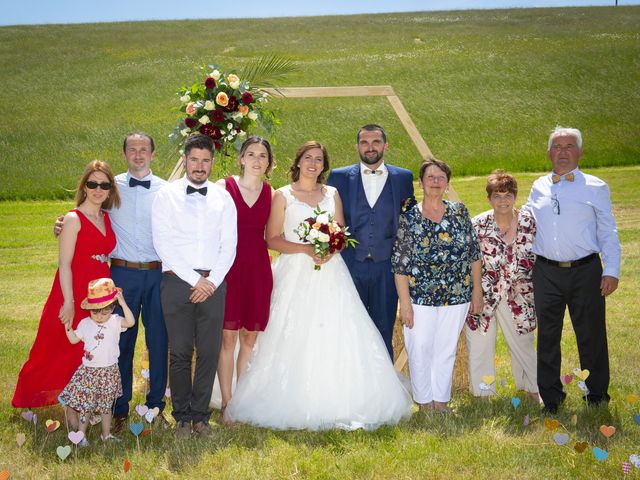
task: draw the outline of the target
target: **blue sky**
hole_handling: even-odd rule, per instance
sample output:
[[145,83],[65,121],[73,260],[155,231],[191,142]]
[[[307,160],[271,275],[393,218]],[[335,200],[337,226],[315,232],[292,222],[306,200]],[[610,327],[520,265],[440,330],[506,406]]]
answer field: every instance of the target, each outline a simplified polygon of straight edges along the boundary
[[[196,18],[236,18],[322,15],[415,11],[471,9],[476,8],[549,7],[603,5],[615,5],[615,0],[602,1],[596,0],[432,0],[328,0],[321,1],[289,0],[250,0],[238,1],[212,0],[188,1],[182,2],[178,0],[34,0],[28,1],[4,0],[0,12],[0,25],[105,22],[135,20],[154,20]],[[619,5],[639,5],[640,0],[619,0]]]

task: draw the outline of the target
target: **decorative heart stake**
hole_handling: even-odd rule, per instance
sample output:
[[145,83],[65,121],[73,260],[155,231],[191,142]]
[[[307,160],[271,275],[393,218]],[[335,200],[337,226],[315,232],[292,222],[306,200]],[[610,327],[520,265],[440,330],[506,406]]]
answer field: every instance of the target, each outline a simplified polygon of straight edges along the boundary
[[555,443],[561,446],[562,446],[568,443],[569,439],[569,435],[564,433],[557,433],[553,435],[553,439]]
[[584,381],[588,378],[590,373],[588,369],[581,370],[578,368],[574,368],[573,370],[573,374],[580,379]]
[[83,432],[81,431],[72,431],[68,433],[68,437],[71,442],[75,445],[78,445],[82,440],[85,436]]
[[615,434],[616,430],[617,429],[613,426],[601,425],[599,429],[599,430],[604,437],[609,438]]
[[60,396],[59,395],[57,399],[59,403],[63,406],[67,405],[66,404],[65,400]]
[[140,438],[142,438],[146,436],[151,434],[152,432],[152,430],[150,429],[144,429],[140,434]]
[[633,415],[633,420],[634,420],[636,424],[640,426],[640,415]]
[[629,460],[636,468],[640,468],[640,456],[636,454],[632,454],[631,456],[630,454]]
[[156,408],[148,410],[144,416],[148,423],[152,423],[155,418],[159,412],[159,410],[156,406]]
[[56,453],[60,459],[64,461],[70,454],[71,452],[71,447],[68,445],[64,446],[58,446],[56,450]]
[[1,471],[0,472],[0,480],[8,480],[10,477],[10,471],[8,470],[3,470]]
[[137,405],[135,408],[136,412],[142,417],[146,416],[145,415],[149,410],[149,408],[145,405]]
[[562,375],[560,378],[563,385],[568,386],[573,380],[573,375],[567,374],[568,375]]
[[26,435],[23,433],[19,433],[17,434],[16,435],[16,441],[19,447],[21,447],[25,444],[26,440]]
[[141,371],[141,375],[145,380],[149,380],[150,376],[150,373],[148,369],[142,369]]
[[124,473],[128,473],[128,472],[131,468],[131,463],[129,459],[125,459],[124,462],[123,467]]
[[486,391],[490,390],[490,386],[485,383],[486,382],[481,382],[479,385],[480,390],[482,391]]
[[594,457],[599,461],[603,461],[607,459],[608,457],[608,452],[605,450],[601,449],[597,447],[595,447],[592,449]]
[[495,379],[496,378],[492,375],[485,375],[481,377],[483,382],[487,385],[490,385],[494,383]]
[[38,417],[36,413],[33,413],[32,417],[32,421],[34,425],[34,427],[37,425]]
[[578,383],[578,387],[587,395],[589,394],[589,390],[585,382],[583,381],[579,381]]
[[136,437],[139,436],[143,429],[143,423],[139,422],[141,423],[131,423],[130,425],[130,429],[131,433],[135,435]]
[[58,429],[61,425],[59,421],[55,420],[56,421],[49,419],[45,421],[46,432],[51,433]]
[[528,426],[530,423],[530,419],[529,415],[526,415],[523,420],[523,424],[524,426]]
[[514,409],[517,409],[518,407],[521,403],[521,399],[517,397],[512,397],[511,399],[511,403]]
[[26,421],[31,422],[33,418],[34,413],[32,411],[29,410],[21,412],[21,417]]
[[626,399],[629,404],[633,405],[638,402],[638,395],[634,394],[631,394],[627,395]]
[[560,425],[560,422],[554,419],[545,419],[544,424],[547,429],[551,431],[555,431]]
[[572,426],[576,426],[577,424],[577,414],[573,414],[571,418],[571,422]]
[[577,453],[581,453],[587,448],[588,444],[587,442],[577,442],[574,446],[574,448]]
[[624,475],[630,474],[629,473],[631,469],[631,465],[630,463],[625,461],[626,462],[622,462],[621,467]]

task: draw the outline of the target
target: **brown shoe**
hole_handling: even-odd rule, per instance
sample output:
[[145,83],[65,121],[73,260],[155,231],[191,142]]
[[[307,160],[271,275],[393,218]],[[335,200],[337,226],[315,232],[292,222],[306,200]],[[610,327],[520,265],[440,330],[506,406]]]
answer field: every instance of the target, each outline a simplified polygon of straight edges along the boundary
[[196,423],[193,428],[195,434],[200,438],[209,438],[213,437],[214,433],[211,427],[208,422],[201,421]]
[[128,421],[128,414],[123,414],[125,415],[118,415],[114,416],[114,424],[112,430],[112,432],[116,434],[121,432],[125,426],[125,425]]
[[176,427],[175,435],[176,439],[190,439],[192,431],[191,424],[185,421],[178,421]]

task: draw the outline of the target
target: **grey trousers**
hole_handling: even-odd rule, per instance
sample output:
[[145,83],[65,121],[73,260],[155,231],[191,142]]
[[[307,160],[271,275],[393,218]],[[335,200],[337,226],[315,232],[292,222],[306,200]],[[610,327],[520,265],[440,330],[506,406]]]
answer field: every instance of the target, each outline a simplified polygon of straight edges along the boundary
[[[221,347],[226,289],[226,282],[222,283],[211,297],[201,303],[195,304],[190,302],[191,286],[176,276],[164,273],[161,282],[161,300],[169,343],[169,381],[173,406],[172,414],[176,421],[191,422],[208,422],[210,415],[209,404],[216,371],[219,353]],[[195,373],[192,381],[192,362],[194,347],[196,352]]]

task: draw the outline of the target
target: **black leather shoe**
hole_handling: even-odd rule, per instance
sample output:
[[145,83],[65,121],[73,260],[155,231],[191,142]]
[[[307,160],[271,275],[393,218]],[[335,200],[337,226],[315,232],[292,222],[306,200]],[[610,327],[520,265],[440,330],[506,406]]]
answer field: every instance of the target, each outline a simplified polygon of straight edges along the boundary
[[554,415],[557,414],[559,406],[556,404],[548,404],[543,407],[542,412],[542,413]]

